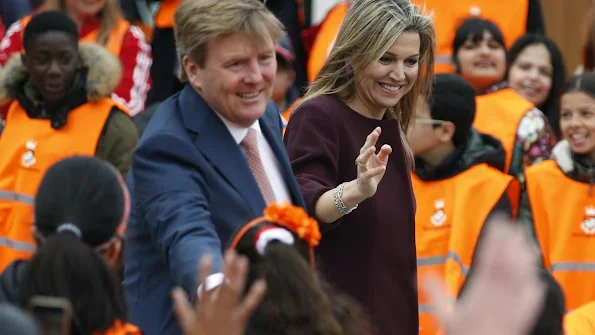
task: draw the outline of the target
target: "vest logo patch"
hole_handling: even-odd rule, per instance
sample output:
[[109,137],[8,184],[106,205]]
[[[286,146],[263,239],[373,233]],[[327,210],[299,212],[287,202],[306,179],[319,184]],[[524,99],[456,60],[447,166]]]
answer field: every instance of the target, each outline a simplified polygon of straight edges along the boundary
[[469,8],[469,12],[470,16],[480,16],[481,14],[481,8],[477,6],[472,6]]
[[37,146],[38,142],[32,139],[28,139],[25,145],[26,149],[26,150],[22,157],[21,162],[24,167],[29,167],[35,164],[36,162],[35,152],[34,152]]
[[441,227],[446,222],[447,218],[447,216],[444,210],[445,202],[443,199],[439,199],[434,202],[435,204],[435,211],[430,218],[430,222],[436,227]]
[[594,235],[595,233],[595,207],[593,206],[586,206],[585,209],[585,219],[581,222],[580,226],[584,233],[588,235]]

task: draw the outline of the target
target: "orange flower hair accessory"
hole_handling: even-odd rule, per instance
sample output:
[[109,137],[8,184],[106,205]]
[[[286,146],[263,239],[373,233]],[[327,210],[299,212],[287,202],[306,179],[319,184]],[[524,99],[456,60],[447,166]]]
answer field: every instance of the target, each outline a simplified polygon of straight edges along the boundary
[[321,234],[319,230],[318,222],[314,219],[308,216],[304,209],[300,207],[292,205],[287,202],[281,203],[273,203],[266,207],[264,211],[264,218],[270,222],[275,223],[295,233],[298,237],[306,242],[311,249],[318,245],[321,238]]

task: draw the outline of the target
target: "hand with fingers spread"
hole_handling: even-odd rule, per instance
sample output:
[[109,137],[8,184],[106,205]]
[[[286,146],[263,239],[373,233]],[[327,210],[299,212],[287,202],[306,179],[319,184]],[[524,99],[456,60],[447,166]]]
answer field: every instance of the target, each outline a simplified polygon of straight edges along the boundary
[[444,298],[444,290],[439,280],[435,278],[425,278],[424,289],[437,308],[437,314],[447,334],[465,335],[480,334],[486,335],[497,334],[522,335],[528,333],[535,323],[545,296],[545,286],[539,278],[538,254],[526,239],[521,227],[516,227],[500,218],[495,222],[490,223],[483,246],[479,252],[473,275],[468,279],[467,290],[463,293],[450,312],[447,306],[448,300]]
[[[172,293],[175,312],[184,335],[239,335],[244,334],[247,322],[265,295],[266,287],[264,280],[255,281],[246,296],[243,298],[248,272],[248,259],[237,255],[234,250],[229,249],[225,254],[224,274],[225,280],[218,289],[202,292],[201,299],[197,299],[194,308],[189,304],[187,294],[180,288],[175,288]],[[212,260],[210,256],[204,256],[199,267],[199,282],[203,284],[211,270]]]
[[392,148],[388,145],[383,145],[378,153],[376,153],[376,145],[381,132],[381,128],[377,127],[368,135],[364,144],[360,150],[360,155],[356,158],[355,162],[358,167],[357,170],[357,189],[363,199],[368,198],[375,194],[378,186],[384,175],[389,158],[389,156],[392,152]]

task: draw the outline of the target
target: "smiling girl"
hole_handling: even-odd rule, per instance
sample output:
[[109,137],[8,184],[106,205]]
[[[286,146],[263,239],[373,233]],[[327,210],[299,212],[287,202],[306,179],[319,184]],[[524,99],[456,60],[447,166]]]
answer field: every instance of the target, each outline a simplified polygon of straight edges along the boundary
[[490,21],[478,18],[467,19],[458,29],[453,44],[455,65],[458,73],[464,77],[475,89],[477,94],[477,110],[474,123],[474,127],[479,131],[497,138],[502,142],[506,152],[506,172],[516,177],[523,183],[524,178],[523,174],[526,167],[548,158],[555,143],[556,139],[547,119],[541,111],[531,102],[520,95],[504,81],[507,67],[506,58],[505,42],[499,28]]
[[560,120],[560,129],[564,139],[554,149],[553,158],[526,169],[526,188],[528,192],[531,219],[542,254],[544,267],[552,273],[563,289],[566,299],[566,310],[573,310],[590,301],[595,299],[595,272],[593,266],[595,262],[595,96],[595,74],[589,73],[572,78],[567,84],[561,97]]
[[508,51],[508,64],[509,68],[507,78],[511,87],[541,110],[547,117],[555,132],[559,137],[559,122],[558,99],[565,80],[565,68],[561,52],[553,41],[542,35],[527,34],[518,39]]

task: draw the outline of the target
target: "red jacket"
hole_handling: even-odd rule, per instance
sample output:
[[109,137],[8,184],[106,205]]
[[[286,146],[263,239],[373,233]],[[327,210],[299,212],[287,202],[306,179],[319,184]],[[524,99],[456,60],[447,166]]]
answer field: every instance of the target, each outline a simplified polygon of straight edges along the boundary
[[[151,84],[150,75],[150,70],[152,62],[151,50],[150,46],[146,43],[144,33],[137,27],[131,25],[124,39],[120,54],[119,56],[123,67],[123,76],[121,82],[112,95],[112,98],[126,105],[133,116],[144,110],[146,98]],[[0,44],[0,66],[4,66],[12,54],[21,51],[21,21],[19,20],[10,26],[7,31]],[[85,21],[79,34],[80,39],[99,27],[100,20],[92,18]]]
[[1,40],[4,36],[5,32],[5,27],[0,17],[0,38]]

